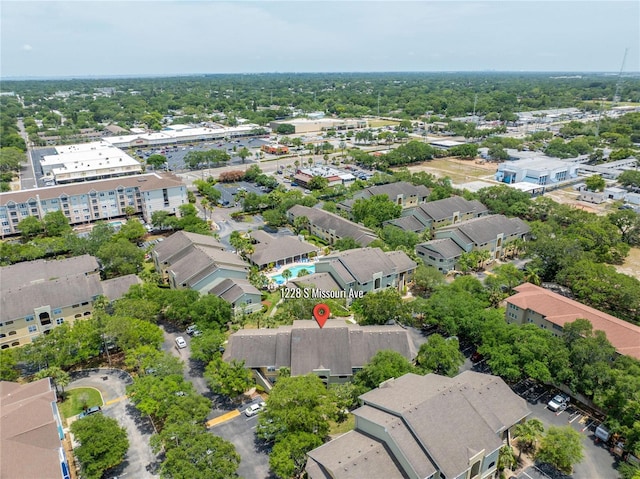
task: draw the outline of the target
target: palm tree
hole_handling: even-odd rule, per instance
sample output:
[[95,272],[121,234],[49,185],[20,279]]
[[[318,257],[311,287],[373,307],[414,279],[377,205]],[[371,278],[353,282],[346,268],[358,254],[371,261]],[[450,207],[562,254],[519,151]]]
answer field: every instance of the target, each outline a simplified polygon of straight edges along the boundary
[[535,285],[539,286],[541,283],[541,279],[537,270],[531,266],[527,265],[524,272],[525,274],[524,279],[528,282]]
[[281,274],[281,275],[287,282],[290,277],[291,279],[292,273],[289,269],[285,269]]
[[542,435],[544,431],[544,425],[539,419],[531,419],[527,421],[516,425],[514,429],[514,433],[517,438],[518,446],[520,451],[517,459],[520,460],[522,452],[525,449],[532,452],[535,451],[535,444]]
[[507,468],[513,470],[517,465],[517,460],[512,449],[510,445],[505,445],[500,448],[499,452],[498,465],[498,470],[502,471]]

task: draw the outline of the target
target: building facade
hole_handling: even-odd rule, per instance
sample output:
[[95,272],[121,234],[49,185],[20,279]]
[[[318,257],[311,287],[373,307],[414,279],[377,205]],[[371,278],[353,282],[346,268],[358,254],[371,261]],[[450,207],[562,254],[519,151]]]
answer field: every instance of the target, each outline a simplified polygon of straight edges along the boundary
[[180,206],[187,203],[187,189],[180,179],[170,174],[149,173],[141,175],[78,183],[4,193],[0,193],[0,220],[2,236],[19,234],[18,224],[21,220],[31,216],[41,219],[49,212],[62,211],[72,226],[121,217],[125,216],[128,209],[133,208],[134,213],[141,213],[146,222],[151,222],[151,215],[157,211],[166,211],[171,214],[178,214]]

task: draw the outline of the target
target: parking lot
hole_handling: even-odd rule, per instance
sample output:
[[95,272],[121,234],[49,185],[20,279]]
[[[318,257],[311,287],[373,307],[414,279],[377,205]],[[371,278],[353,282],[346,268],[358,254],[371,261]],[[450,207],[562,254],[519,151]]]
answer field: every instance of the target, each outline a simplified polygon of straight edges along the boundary
[[527,401],[531,414],[528,419],[535,418],[542,421],[546,429],[550,426],[570,426],[581,434],[583,438],[582,442],[584,447],[584,459],[574,466],[574,472],[570,477],[560,473],[547,465],[539,464],[527,468],[518,475],[518,479],[562,479],[569,477],[576,479],[615,478],[619,476],[615,469],[616,459],[602,443],[595,443],[594,431],[601,422],[573,400],[565,409],[554,412],[546,405],[559,392],[555,389],[527,380],[519,383],[511,388]]

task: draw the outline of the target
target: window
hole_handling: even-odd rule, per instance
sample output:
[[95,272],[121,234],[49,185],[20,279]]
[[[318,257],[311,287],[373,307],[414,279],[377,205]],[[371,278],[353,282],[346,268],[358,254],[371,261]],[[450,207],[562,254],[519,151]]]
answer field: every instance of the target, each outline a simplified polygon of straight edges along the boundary
[[59,325],[64,323],[64,318],[56,318],[56,324]]
[[13,330],[14,331],[9,331],[8,334],[8,336],[16,335],[17,333],[17,331]]
[[28,328],[28,332],[31,333],[35,333],[37,330],[37,326],[33,325],[30,325]]
[[53,310],[53,314],[60,314],[62,313],[62,309],[61,308],[57,308]]
[[10,320],[11,321],[7,321],[3,324],[6,325],[10,325],[14,323],[14,321]]

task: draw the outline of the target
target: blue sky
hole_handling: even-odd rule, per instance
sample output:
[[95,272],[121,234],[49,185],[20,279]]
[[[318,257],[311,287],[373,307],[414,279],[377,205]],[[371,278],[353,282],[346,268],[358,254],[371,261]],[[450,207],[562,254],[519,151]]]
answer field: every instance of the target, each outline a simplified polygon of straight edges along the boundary
[[634,72],[640,70],[640,1],[590,1],[429,1],[229,1],[59,1],[2,0],[0,14],[0,76],[5,77],[60,77],[213,73],[381,71],[619,71],[625,49],[629,48],[624,72]]

